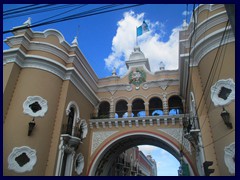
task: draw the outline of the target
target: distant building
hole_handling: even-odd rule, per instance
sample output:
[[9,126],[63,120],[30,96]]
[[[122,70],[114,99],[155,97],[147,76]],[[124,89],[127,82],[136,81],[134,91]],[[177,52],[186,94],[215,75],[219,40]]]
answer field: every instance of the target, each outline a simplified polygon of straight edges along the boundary
[[111,167],[109,175],[122,176],[155,176],[153,172],[156,171],[155,167],[152,166],[152,163],[141,151],[140,152],[138,147],[134,147],[125,151],[119,155],[115,162]]
[[152,171],[151,176],[157,176],[157,166],[156,162],[152,157],[151,155],[147,155],[147,157],[150,162],[152,167]]

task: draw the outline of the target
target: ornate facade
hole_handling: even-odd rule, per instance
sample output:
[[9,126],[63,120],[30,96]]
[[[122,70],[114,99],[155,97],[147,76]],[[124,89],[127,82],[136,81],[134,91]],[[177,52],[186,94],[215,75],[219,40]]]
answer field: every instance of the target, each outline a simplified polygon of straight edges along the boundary
[[11,175],[82,176],[108,175],[113,164],[118,155],[130,148],[140,145],[146,144],[158,146],[168,151],[180,161],[188,165],[189,175],[206,175],[207,173],[203,166],[206,161],[212,162],[214,171],[210,175],[235,175],[235,43],[235,37],[224,5],[212,5],[201,5],[197,7],[189,25],[185,23],[179,35],[179,70],[165,70],[163,62],[161,63],[157,72],[151,72],[148,60],[139,47],[135,47],[126,64],[128,70],[124,77],[119,77],[114,70],[111,76],[99,79],[78,47],[76,38],[70,45],[58,30],[48,29],[42,32],[36,32],[28,28],[28,24],[13,28],[13,35],[4,40],[11,48],[3,51],[3,69],[4,73],[3,92],[3,115],[4,119],[3,138],[4,147],[3,156],[3,174],[7,176]]

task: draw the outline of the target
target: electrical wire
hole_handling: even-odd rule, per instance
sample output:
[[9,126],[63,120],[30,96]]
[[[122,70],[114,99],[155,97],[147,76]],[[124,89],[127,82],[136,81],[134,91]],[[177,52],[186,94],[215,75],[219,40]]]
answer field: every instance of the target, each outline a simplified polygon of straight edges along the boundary
[[214,59],[214,61],[212,66],[208,77],[204,87],[202,95],[197,107],[197,113],[198,113],[201,103],[203,99],[203,97],[206,91],[209,81],[212,76],[211,76],[213,69],[215,66],[216,61],[218,53],[219,53],[221,44],[222,44],[223,39],[227,28],[227,24],[226,23],[225,29],[223,33],[222,37],[220,41],[219,47],[217,51],[216,55]]
[[[140,6],[145,4],[137,4],[135,5],[131,5],[126,7],[122,7],[108,10],[97,12],[92,13],[88,14],[81,14],[80,12],[80,14],[68,17],[66,17],[50,21],[46,22],[33,25],[32,25],[28,27],[21,27],[17,29],[17,30],[22,29],[31,28],[45,25],[52,24],[60,22],[67,21],[69,20],[82,18],[95,15],[111,12],[117,11],[118,10],[122,10],[128,8]],[[3,31],[3,35],[4,34],[15,31],[16,29],[11,30]]]
[[[20,12],[25,12],[36,9],[39,9],[51,6],[55,6],[58,4],[45,4],[47,5],[37,6],[39,7],[34,7],[26,9],[25,8],[23,9],[11,12],[6,12],[2,15],[4,16],[8,15],[22,13]],[[19,16],[17,15],[14,17]]]
[[222,139],[230,134],[236,130],[234,129],[228,132],[228,133],[224,135],[212,142],[202,147],[205,148],[210,145],[211,145],[216,142]]
[[3,10],[3,14],[6,13],[10,12],[21,9],[22,10],[29,7],[37,6],[40,4],[33,4],[31,5],[25,6],[11,9],[4,11]]
[[[217,59],[219,52],[221,49],[222,43],[225,36],[225,32],[226,33],[229,21],[230,20],[228,20],[225,27],[220,43],[215,56],[214,61],[209,74],[207,81],[204,88],[204,93],[202,94],[201,101],[202,99],[204,94],[205,94],[206,88],[210,79],[211,78],[212,78],[210,83],[212,84],[212,82],[216,73],[216,72],[218,65],[219,61],[217,61]],[[201,127],[200,126],[201,131],[206,121],[207,117],[207,115]],[[210,91],[207,92],[209,92],[208,95],[206,99],[208,99],[209,94],[210,96]],[[209,105],[209,109],[208,107],[207,114],[209,111],[210,107]],[[198,110],[199,110],[200,104],[199,102]],[[216,66],[215,65],[215,63],[217,63]],[[211,72],[214,71],[213,73]],[[212,76],[210,75],[213,74]],[[210,104],[211,106],[211,101]],[[215,67],[215,69],[213,68]]]
[[[5,19],[9,19],[17,17],[19,17],[31,14],[31,15],[45,12],[57,10],[62,9],[69,8],[73,6],[79,6],[78,4],[74,4],[66,5],[56,6],[56,3],[55,5],[51,5],[51,6],[55,6],[57,7],[44,8],[45,9],[40,8],[36,7],[38,8],[34,8],[38,10],[30,12],[23,11],[23,13],[21,14],[16,14],[14,13],[15,14],[10,16],[4,17],[2,18]],[[49,5],[47,6],[49,7]]]
[[[184,128],[185,128],[183,124],[182,130],[182,134],[180,147],[180,157],[182,154],[181,153],[183,153],[183,147],[184,133]],[[186,4],[186,15],[185,20],[187,23],[188,9],[188,4]],[[184,119],[187,117],[185,117],[186,109],[185,107],[184,113],[185,111],[184,115]],[[186,37],[186,30],[184,33],[184,37]],[[179,124],[179,130],[180,128],[180,122]],[[183,121],[182,123],[184,123],[184,120]]]
[[72,9],[65,11],[55,15],[49,17],[35,22],[33,23],[36,24],[42,22],[46,20],[48,20],[61,15],[64,14],[66,14],[67,13],[75,10],[83,7],[87,5],[88,4],[83,4],[85,5],[81,5]]

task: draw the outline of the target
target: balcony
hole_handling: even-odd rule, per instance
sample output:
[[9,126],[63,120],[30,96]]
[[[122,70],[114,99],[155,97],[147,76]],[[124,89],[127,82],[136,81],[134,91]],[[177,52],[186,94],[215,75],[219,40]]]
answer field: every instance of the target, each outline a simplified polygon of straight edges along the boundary
[[69,147],[70,148],[72,148],[77,149],[80,143],[82,143],[81,139],[80,138],[80,132],[78,127],[70,127],[69,125],[65,124],[62,125],[61,134],[61,138],[63,139],[63,143]]
[[141,126],[146,127],[147,125],[150,126],[174,125],[176,124],[183,125],[183,120],[184,122],[189,120],[189,115],[187,114],[178,114],[176,115],[170,115],[152,116],[136,117],[116,118],[112,118],[94,119],[90,119],[90,120],[89,124],[91,129],[94,128],[110,128],[115,127],[117,128],[121,126],[122,127],[126,127],[126,126],[130,127],[130,128],[134,126],[137,127]]

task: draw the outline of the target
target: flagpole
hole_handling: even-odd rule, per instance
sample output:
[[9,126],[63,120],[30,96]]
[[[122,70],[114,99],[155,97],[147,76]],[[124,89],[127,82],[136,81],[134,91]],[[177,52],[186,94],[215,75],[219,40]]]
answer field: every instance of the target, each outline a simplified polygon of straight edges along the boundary
[[137,34],[137,26],[136,28],[136,46],[138,46],[138,42],[137,37],[138,37]]

